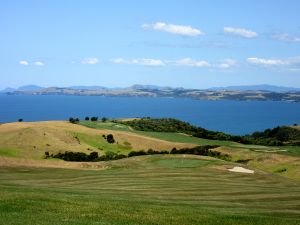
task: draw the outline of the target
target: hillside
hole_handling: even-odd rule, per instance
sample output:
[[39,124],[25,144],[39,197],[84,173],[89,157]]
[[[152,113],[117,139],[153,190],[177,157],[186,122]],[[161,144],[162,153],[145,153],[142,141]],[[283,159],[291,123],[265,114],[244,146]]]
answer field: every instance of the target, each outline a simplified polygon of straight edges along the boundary
[[[238,224],[251,225],[279,225],[283,224],[294,225],[299,223],[299,216],[300,148],[288,146],[275,147],[256,145],[246,145],[230,141],[210,140],[196,137],[178,132],[181,127],[171,126],[174,132],[140,131],[119,122],[80,121],[77,125],[66,121],[47,121],[45,122],[25,122],[0,124],[0,205],[1,217],[0,224],[27,224],[31,225],[74,224],[113,224],[158,224],[191,225],[195,224],[216,225],[234,225]],[[134,151],[152,149],[157,151],[186,148],[191,149],[200,145],[216,145],[221,146],[212,150],[231,157],[223,159],[212,156],[195,155],[188,151],[184,154],[173,154],[145,155],[108,161],[92,162],[72,162],[51,158],[45,159],[45,151],[55,153],[68,151],[88,153],[95,151],[102,155],[108,151],[125,154]],[[110,144],[102,136],[112,134],[117,143]],[[183,127],[186,131],[191,128],[187,125]],[[133,121],[133,119],[125,119],[124,121]],[[249,173],[236,171],[251,171]]]
[[269,143],[274,143],[273,145],[284,145],[291,145],[300,146],[300,131],[299,126],[279,126],[272,129],[266,129],[265,131],[261,132],[256,132],[250,135],[249,137],[250,139],[254,139],[256,143],[262,143],[260,144]]
[[300,146],[300,132],[297,125],[293,127],[285,126],[279,126],[275,128],[271,129],[267,129],[262,132],[256,132],[250,135],[240,136],[236,136],[227,134],[222,132],[218,132],[205,129],[200,127],[194,126],[186,122],[181,121],[176,119],[168,118],[154,118],[146,117],[148,118],[143,118],[124,121],[120,120],[115,122],[127,125],[131,127],[136,130],[144,131],[165,132],[182,133],[194,136],[195,137],[213,140],[218,140],[233,141],[246,144],[253,144],[273,146],[284,146],[282,145]]
[[[5,156],[12,156],[30,159],[42,159],[46,151],[55,153],[61,151],[61,152],[68,151],[76,151],[89,153],[92,151],[98,151],[101,155],[106,151],[127,153],[132,150],[147,150],[150,148],[158,150],[170,150],[175,147],[178,148],[195,146],[194,144],[186,143],[176,143],[127,132],[115,130],[97,130],[63,121],[51,121],[47,122],[30,122],[14,123],[0,124],[0,155]],[[116,140],[117,144],[109,144],[101,135],[113,134]]]
[[[127,155],[130,151],[138,151],[151,149],[157,151],[169,151],[173,149],[192,148],[196,146],[220,146],[216,151],[222,154],[230,156],[232,162],[242,163],[246,165],[272,173],[300,180],[300,148],[295,146],[280,146],[273,147],[258,145],[247,145],[231,141],[211,140],[192,136],[183,133],[195,128],[188,124],[181,126],[182,122],[176,127],[173,120],[167,119],[163,119],[163,129],[170,132],[141,131],[136,130],[132,127],[124,124],[124,122],[131,122],[136,123],[139,119],[127,119],[114,122],[86,121],[81,121],[80,124],[74,124],[64,121],[33,122],[9,123],[0,125],[0,156],[4,165],[17,165],[36,164],[40,166],[52,167],[69,167],[73,168],[88,167],[95,167],[102,168],[103,164],[83,163],[70,163],[54,160],[45,160],[45,153],[54,154],[67,152],[82,152],[86,154],[97,151],[100,156],[110,152]],[[113,134],[116,142],[113,144],[109,144],[103,135]],[[148,125],[149,130],[153,129]],[[284,172],[276,173],[280,170]],[[45,162],[44,166],[41,160]]]

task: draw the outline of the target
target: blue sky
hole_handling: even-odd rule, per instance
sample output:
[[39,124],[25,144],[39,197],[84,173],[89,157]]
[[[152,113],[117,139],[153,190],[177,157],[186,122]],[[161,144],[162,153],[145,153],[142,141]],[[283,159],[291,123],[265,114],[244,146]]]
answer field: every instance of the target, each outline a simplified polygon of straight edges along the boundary
[[122,87],[134,84],[150,84],[166,86],[178,86],[190,88],[204,88],[216,86],[267,84],[300,87],[300,1],[294,0],[259,1],[219,0],[211,1],[189,0],[140,1],[128,0],[120,1],[110,0],[104,1],[80,0],[27,0],[21,1],[12,0],[0,2],[0,89],[30,84],[46,86],[97,85],[112,87]]

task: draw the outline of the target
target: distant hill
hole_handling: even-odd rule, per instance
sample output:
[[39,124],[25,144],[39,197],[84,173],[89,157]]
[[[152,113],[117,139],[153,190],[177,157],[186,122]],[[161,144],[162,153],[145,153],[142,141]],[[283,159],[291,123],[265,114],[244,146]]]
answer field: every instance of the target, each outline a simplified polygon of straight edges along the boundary
[[129,88],[136,90],[144,89],[153,90],[158,90],[171,89],[175,89],[175,88],[163,86],[151,85],[144,85],[136,84],[134,85],[133,85]]
[[[159,86],[157,85],[147,85],[135,84],[129,87],[119,87],[113,88],[101,86],[86,86],[82,85],[78,86],[75,86],[61,87],[65,89],[80,90],[126,90],[130,89],[135,90],[197,90],[218,91],[265,91],[282,93],[287,92],[300,92],[300,88],[280,86],[270,85],[266,84],[256,85],[234,86],[218,87],[214,87],[206,89],[191,89],[180,87]],[[18,88],[11,88],[9,87],[2,90],[0,90],[0,92],[4,92],[25,91],[35,91],[45,89],[47,88],[35,85],[26,85]]]
[[6,93],[12,95],[18,94],[19,95],[25,94],[30,95],[70,95],[93,96],[110,96],[143,97],[161,97],[184,98],[189,98],[205,100],[228,100],[251,101],[255,100],[258,101],[279,101],[300,102],[300,88],[279,87],[267,85],[245,86],[235,86],[206,89],[189,89],[181,88],[163,87],[152,85],[134,85],[130,87],[120,88],[108,88],[100,86],[82,86],[60,87],[53,87],[45,88],[33,85],[26,85],[28,86],[23,86],[17,89],[8,89],[1,93]]
[[13,92],[17,90],[13,88],[8,88],[10,87],[6,88],[2,90],[0,90],[0,94],[1,93]]
[[77,90],[104,90],[109,88],[102,86],[71,86],[69,87],[65,87],[67,88]]
[[270,85],[264,84],[260,84],[262,85],[255,85],[239,86],[235,86],[219,87],[215,87],[207,89],[209,90],[225,90],[244,91],[262,91],[279,92],[292,92],[296,91],[296,92],[300,91],[300,88],[289,87],[279,86]]
[[5,93],[17,91],[36,91],[44,89],[46,87],[43,87],[35,85],[23,85],[25,86],[21,86],[18,88],[11,88],[9,87],[4,89],[0,91],[1,93]]
[[32,91],[41,90],[45,88],[40,86],[34,85],[24,85],[26,86],[22,86],[17,89],[19,91]]

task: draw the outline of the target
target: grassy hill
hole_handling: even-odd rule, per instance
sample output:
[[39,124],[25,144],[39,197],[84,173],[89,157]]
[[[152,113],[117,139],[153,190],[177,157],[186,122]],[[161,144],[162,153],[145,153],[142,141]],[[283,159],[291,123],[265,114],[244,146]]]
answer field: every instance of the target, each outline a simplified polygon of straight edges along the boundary
[[136,130],[143,131],[161,132],[178,133],[182,133],[190,135],[195,137],[207,139],[212,140],[218,140],[233,141],[246,144],[258,144],[272,146],[281,146],[285,145],[294,146],[300,146],[300,131],[297,126],[279,126],[275,128],[271,129],[267,129],[262,132],[256,132],[250,135],[241,136],[237,136],[231,135],[221,132],[211,131],[200,127],[194,126],[186,122],[175,119],[169,118],[148,118],[144,118],[129,120],[116,120],[115,122],[127,125],[131,127]]
[[[0,124],[0,224],[137,224],[240,224],[299,224],[300,206],[300,152],[298,146],[278,146],[246,145],[231,141],[209,140],[175,132],[139,131],[130,126],[116,122],[82,121],[78,124],[61,121],[50,121],[46,122],[28,122]],[[89,153],[96,150],[100,155],[108,151],[126,154],[133,150],[146,150],[150,148],[158,151],[193,147],[199,145],[220,145],[216,150],[231,156],[231,162],[205,156],[187,155],[149,155],[102,162],[70,162],[54,159],[44,159],[44,151],[55,152],[73,151]],[[235,165],[253,170],[254,174],[235,173],[227,170]],[[112,134],[117,142],[110,145],[102,135]]]
[[[119,152],[127,154],[130,150],[139,150],[144,149],[146,150],[150,148],[158,150],[170,150],[175,147],[178,148],[196,146],[191,143],[179,143],[162,140],[156,138],[148,137],[133,133],[125,132],[121,130],[93,129],[63,121],[50,121],[48,122],[29,122],[0,124],[0,155],[5,156],[13,156],[31,159],[40,159],[44,157],[45,151],[53,152],[76,151],[88,153],[92,151],[98,151],[100,155],[107,151]],[[116,140],[117,144],[109,144],[101,135],[113,134]]]

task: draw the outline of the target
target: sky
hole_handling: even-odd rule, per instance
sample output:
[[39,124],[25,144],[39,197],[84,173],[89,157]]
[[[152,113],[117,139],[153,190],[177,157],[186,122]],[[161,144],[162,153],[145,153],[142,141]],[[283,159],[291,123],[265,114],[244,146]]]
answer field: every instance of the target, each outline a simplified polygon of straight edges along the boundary
[[300,87],[300,1],[296,0],[206,0],[153,0],[149,1],[131,0],[44,0],[0,1],[0,89],[31,84],[47,87],[54,86],[94,85],[112,87],[124,87],[136,84],[146,84],[175,87],[196,88],[204,88],[237,85],[245,85],[266,84],[283,86]]

